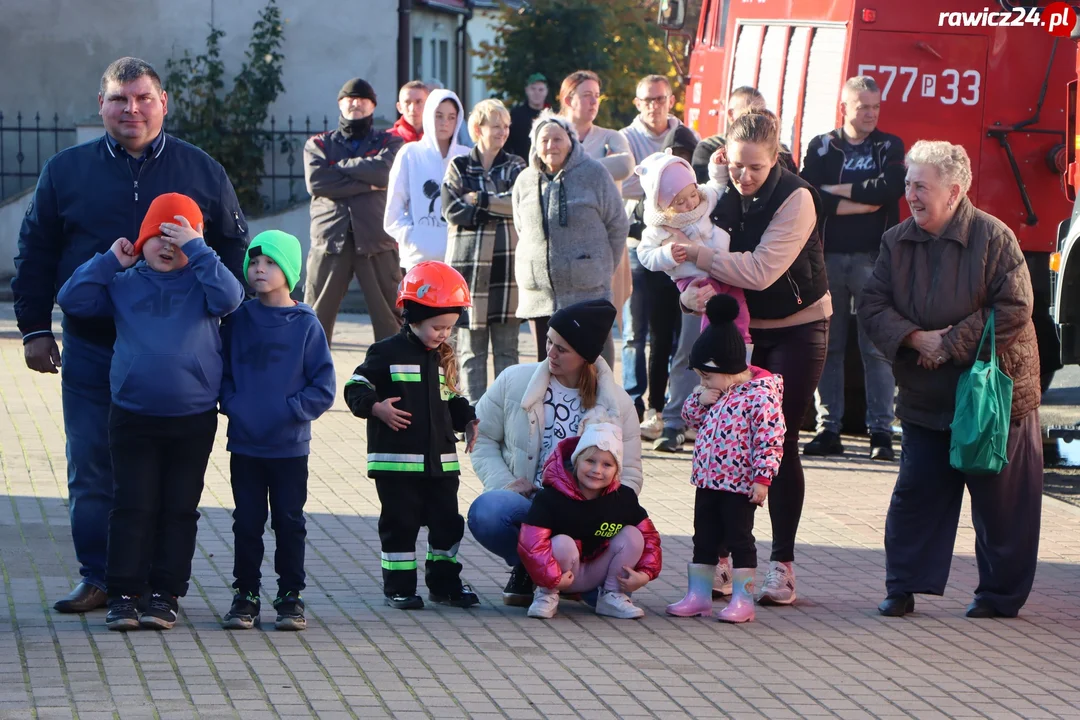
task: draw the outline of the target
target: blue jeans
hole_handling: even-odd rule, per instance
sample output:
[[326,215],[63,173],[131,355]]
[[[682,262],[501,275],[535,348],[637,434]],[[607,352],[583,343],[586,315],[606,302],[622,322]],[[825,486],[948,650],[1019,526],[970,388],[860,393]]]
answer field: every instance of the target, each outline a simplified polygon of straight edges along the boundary
[[644,398],[648,382],[646,348],[649,329],[649,296],[645,269],[638,260],[636,249],[631,247],[628,252],[633,287],[631,296],[624,305],[622,319],[623,323],[622,332],[623,343],[622,354],[622,385],[633,401],[640,415],[644,413]]
[[62,358],[62,399],[67,461],[70,521],[73,542],[83,581],[102,590],[106,589],[105,577],[109,512],[112,506],[114,477],[109,449],[110,371],[113,348],[94,344],[64,332]]
[[694,343],[701,334],[701,316],[685,313],[681,316],[681,330],[672,362],[669,379],[669,399],[662,412],[664,427],[684,431],[686,427],[681,414],[684,403],[699,383],[698,375],[689,367],[689,355]]
[[[859,304],[864,286],[872,274],[876,257],[868,253],[835,253],[825,255],[826,269],[834,310],[834,314],[830,329],[826,361],[818,387],[818,429],[840,433],[844,414],[844,364],[851,308]],[[857,324],[859,345],[863,363],[867,407],[865,421],[870,432],[891,434],[894,417],[895,384],[891,363],[869,338],[860,319]]]
[[471,504],[468,514],[468,525],[471,533],[480,545],[501,558],[511,567],[520,563],[517,549],[519,532],[531,505],[531,500],[515,492],[507,490],[492,490],[483,493]]

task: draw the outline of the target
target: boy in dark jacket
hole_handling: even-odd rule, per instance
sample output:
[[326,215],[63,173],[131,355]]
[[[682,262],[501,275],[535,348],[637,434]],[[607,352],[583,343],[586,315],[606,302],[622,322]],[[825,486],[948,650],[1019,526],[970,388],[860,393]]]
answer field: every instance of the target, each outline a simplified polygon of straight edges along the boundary
[[234,311],[243,300],[244,289],[202,238],[202,214],[194,201],[185,195],[173,193],[158,196],[150,205],[135,244],[120,237],[107,253],[97,255],[79,267],[62,287],[57,298],[64,313],[76,317],[114,317],[117,333],[110,375],[109,444],[115,479],[115,495],[110,513],[106,574],[109,602],[106,626],[120,631],[143,627],[169,629],[176,623],[179,596],[186,595],[196,539],[199,501],[217,424],[217,404],[222,372],[220,318]]
[[277,596],[272,606],[277,610],[276,629],[301,630],[307,627],[301,593],[305,583],[304,563],[306,530],[303,510],[307,495],[308,463],[311,423],[331,407],[336,391],[334,366],[325,334],[312,308],[289,297],[299,279],[302,263],[301,245],[296,237],[274,229],[255,236],[244,260],[244,274],[258,297],[244,303],[223,328],[224,364],[221,392],[221,412],[229,418],[228,431],[234,510],[235,561],[234,570],[236,594],[223,626],[232,629],[249,629],[259,621],[261,566],[264,548],[262,537],[269,509],[276,540],[275,569],[279,575]]
[[385,604],[398,609],[421,609],[424,601],[416,594],[416,541],[420,526],[427,525],[429,533],[425,574],[431,602],[467,608],[480,602],[469,586],[461,582],[457,551],[464,532],[464,520],[457,507],[460,467],[455,448],[457,432],[466,432],[468,453],[475,444],[478,423],[473,407],[457,390],[458,366],[452,346],[446,343],[463,310],[472,305],[468,286],[460,273],[442,262],[428,261],[417,264],[404,276],[397,304],[404,309],[406,324],[398,334],[374,343],[345,386],[344,395],[352,414],[367,420],[368,476],[374,479],[382,508],[379,523]]

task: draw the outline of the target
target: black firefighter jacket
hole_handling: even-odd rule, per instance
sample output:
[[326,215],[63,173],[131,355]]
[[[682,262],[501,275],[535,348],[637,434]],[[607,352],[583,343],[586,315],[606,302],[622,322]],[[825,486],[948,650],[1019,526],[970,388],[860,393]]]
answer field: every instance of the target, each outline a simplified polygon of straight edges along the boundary
[[[453,392],[447,387],[437,351],[427,349],[406,324],[399,333],[370,345],[364,361],[345,384],[344,397],[353,414],[367,420],[368,476],[374,478],[419,479],[460,475],[460,467],[456,451],[456,432],[464,432],[467,425],[475,419],[475,411],[466,398]],[[399,396],[393,406],[411,414],[408,428],[395,431],[373,415],[372,409],[377,402]]]

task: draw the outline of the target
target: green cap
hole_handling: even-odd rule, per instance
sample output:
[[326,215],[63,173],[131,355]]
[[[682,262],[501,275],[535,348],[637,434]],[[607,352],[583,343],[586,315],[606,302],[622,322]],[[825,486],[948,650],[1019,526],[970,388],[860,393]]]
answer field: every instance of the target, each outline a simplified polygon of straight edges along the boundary
[[539,73],[534,73],[527,77],[526,86],[539,82],[547,83],[547,79],[543,74]]
[[299,240],[294,236],[279,230],[268,230],[260,233],[253,238],[244,257],[243,272],[246,279],[251,258],[263,253],[271,258],[282,270],[287,282],[289,291],[292,292],[299,280],[302,267],[302,252]]

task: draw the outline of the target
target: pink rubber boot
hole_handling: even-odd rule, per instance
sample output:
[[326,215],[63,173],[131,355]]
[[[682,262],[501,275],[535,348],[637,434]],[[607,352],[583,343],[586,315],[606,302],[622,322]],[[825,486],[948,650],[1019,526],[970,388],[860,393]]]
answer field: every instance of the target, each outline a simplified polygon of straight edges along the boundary
[[667,606],[667,614],[681,617],[710,616],[712,612],[712,595],[713,581],[716,567],[711,565],[689,563],[688,568],[688,591],[685,597],[680,601]]
[[733,589],[731,601],[719,614],[718,618],[721,622],[740,623],[752,621],[755,617],[755,604],[753,595],[754,569],[741,568],[733,570]]

